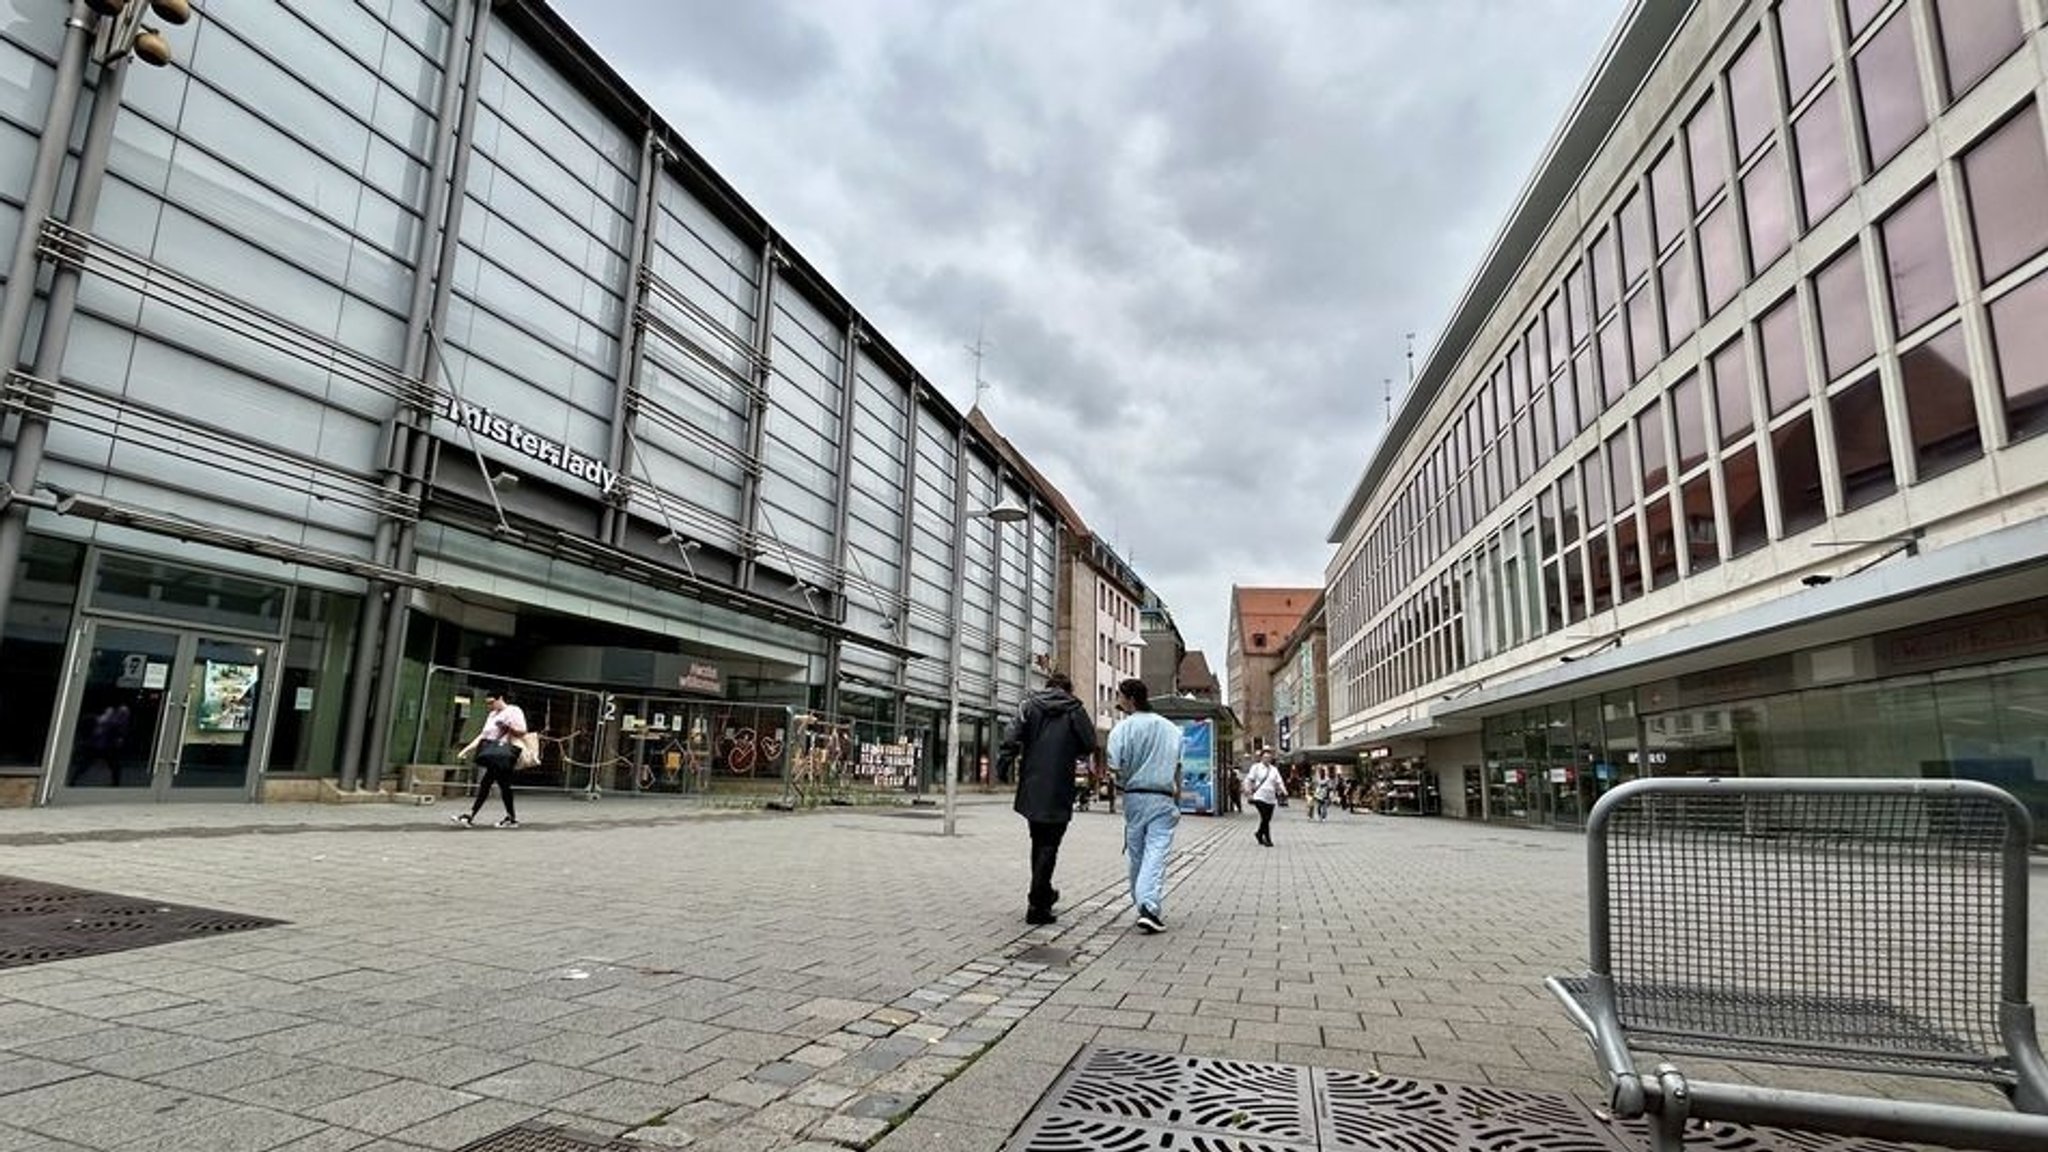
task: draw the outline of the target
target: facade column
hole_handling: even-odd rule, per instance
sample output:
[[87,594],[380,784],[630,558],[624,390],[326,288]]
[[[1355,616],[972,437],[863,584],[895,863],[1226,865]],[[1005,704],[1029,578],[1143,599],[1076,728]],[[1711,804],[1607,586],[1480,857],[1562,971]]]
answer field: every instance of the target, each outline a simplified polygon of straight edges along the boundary
[[762,460],[772,363],[773,315],[777,269],[785,263],[772,230],[763,241],[760,260],[760,273],[756,288],[756,325],[751,348],[749,410],[740,517],[741,545],[735,585],[745,592],[753,588],[761,520],[760,491],[764,464]]
[[[897,572],[897,604],[893,636],[899,647],[908,649],[912,601],[912,566],[914,562],[914,523],[917,506],[917,471],[922,405],[926,390],[922,380],[913,373],[906,389],[906,423],[901,522]],[[893,691],[899,735],[908,723],[907,674],[911,656],[896,656]]]
[[599,528],[599,541],[616,548],[624,541],[633,461],[629,431],[636,414],[645,327],[649,254],[653,243],[656,195],[667,151],[650,126],[643,134],[633,233],[621,322],[616,337],[619,349],[607,458],[614,479],[612,488],[602,494],[605,504]]
[[[857,408],[858,362],[860,351],[869,341],[858,315],[849,318],[844,334],[840,381],[842,396],[839,411],[841,441],[835,464],[835,504],[833,534],[833,564],[835,572],[833,619],[843,625],[848,617],[849,525],[852,490],[851,473],[855,435],[853,427]],[[836,636],[830,641],[827,663],[827,682],[824,687],[823,710],[835,718],[839,711],[844,638]]]

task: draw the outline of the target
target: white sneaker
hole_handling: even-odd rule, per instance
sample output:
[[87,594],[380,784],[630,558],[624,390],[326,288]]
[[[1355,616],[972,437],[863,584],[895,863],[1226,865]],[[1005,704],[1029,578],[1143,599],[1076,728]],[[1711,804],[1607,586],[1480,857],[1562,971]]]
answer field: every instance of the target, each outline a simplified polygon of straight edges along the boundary
[[472,820],[470,814],[466,813],[454,813],[449,816],[450,822],[466,827],[472,826]]
[[506,817],[497,822],[495,827],[502,828],[517,828],[520,826],[518,821],[510,817]]

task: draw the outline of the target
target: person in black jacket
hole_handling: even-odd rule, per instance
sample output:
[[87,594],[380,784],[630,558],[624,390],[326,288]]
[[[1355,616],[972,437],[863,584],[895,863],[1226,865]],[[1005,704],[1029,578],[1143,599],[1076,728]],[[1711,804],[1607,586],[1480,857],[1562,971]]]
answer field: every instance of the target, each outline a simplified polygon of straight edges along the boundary
[[1017,766],[1017,790],[1013,808],[1026,819],[1030,828],[1032,877],[1025,920],[1033,925],[1053,923],[1059,894],[1052,884],[1059,847],[1070,822],[1075,801],[1075,762],[1095,755],[1096,734],[1087,710],[1072,693],[1072,682],[1066,674],[1055,671],[1047,676],[1045,688],[1030,695],[1007,727],[999,755]]

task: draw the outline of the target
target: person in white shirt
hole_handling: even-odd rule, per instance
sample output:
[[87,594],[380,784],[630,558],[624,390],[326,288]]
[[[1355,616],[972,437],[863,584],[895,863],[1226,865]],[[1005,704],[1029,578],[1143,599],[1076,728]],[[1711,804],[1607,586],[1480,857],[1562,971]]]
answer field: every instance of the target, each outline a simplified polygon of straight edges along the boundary
[[1273,847],[1270,826],[1279,790],[1282,786],[1280,770],[1274,764],[1271,748],[1260,749],[1258,761],[1247,770],[1244,777],[1244,792],[1260,815],[1260,823],[1254,839],[1265,847]]
[[466,759],[474,752],[476,765],[482,770],[472,809],[467,813],[455,813],[450,820],[470,827],[494,783],[498,787],[506,814],[496,825],[502,828],[518,828],[511,780],[519,758],[519,740],[528,732],[527,721],[522,709],[509,701],[503,689],[492,689],[487,693],[488,715],[479,733],[457,753],[459,759]]
[[1137,927],[1149,934],[1164,931],[1163,906],[1164,874],[1179,816],[1180,756],[1183,736],[1180,726],[1152,711],[1144,681],[1132,678],[1118,684],[1117,708],[1128,715],[1111,730],[1106,755],[1118,789],[1125,794],[1125,852],[1129,862],[1130,892],[1137,911]]

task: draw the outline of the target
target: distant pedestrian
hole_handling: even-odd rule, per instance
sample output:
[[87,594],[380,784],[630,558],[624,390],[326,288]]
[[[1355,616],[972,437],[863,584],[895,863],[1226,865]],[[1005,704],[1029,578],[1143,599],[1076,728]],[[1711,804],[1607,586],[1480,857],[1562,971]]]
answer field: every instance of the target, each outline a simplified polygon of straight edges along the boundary
[[1313,785],[1313,810],[1318,821],[1327,822],[1334,781],[1328,769],[1318,766],[1315,770]]
[[1013,808],[1028,821],[1031,849],[1031,883],[1027,898],[1026,922],[1035,925],[1054,923],[1059,892],[1052,886],[1059,848],[1070,823],[1076,800],[1076,766],[1091,761],[1097,745],[1094,727],[1085,707],[1073,694],[1071,680],[1063,671],[1048,674],[1045,687],[1029,696],[1006,728],[999,755],[1005,764],[1016,764],[1017,789]]
[[1259,814],[1260,822],[1255,837],[1256,841],[1267,848],[1273,846],[1270,828],[1278,794],[1283,787],[1280,771],[1272,762],[1272,755],[1270,749],[1261,749],[1258,760],[1246,771],[1244,779],[1244,793]]
[[1118,684],[1116,707],[1127,715],[1111,731],[1108,743],[1108,762],[1119,790],[1125,793],[1125,852],[1128,858],[1131,895],[1137,910],[1136,925],[1147,934],[1164,931],[1163,906],[1164,875],[1179,814],[1181,727],[1152,710],[1144,681],[1132,678]]
[[488,714],[479,733],[457,753],[459,760],[473,756],[481,773],[471,811],[452,815],[451,820],[465,826],[471,826],[494,783],[498,787],[506,814],[495,826],[502,828],[517,828],[512,779],[520,753],[519,741],[529,732],[522,708],[510,702],[503,689],[491,689],[486,694]]

